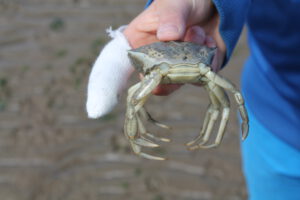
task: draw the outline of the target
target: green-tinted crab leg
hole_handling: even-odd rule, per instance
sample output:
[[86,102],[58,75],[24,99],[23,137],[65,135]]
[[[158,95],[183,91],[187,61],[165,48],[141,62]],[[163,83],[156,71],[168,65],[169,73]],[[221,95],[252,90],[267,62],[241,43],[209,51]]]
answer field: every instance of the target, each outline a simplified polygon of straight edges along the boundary
[[153,90],[160,84],[162,76],[158,71],[152,71],[148,76],[147,74],[141,82],[141,87],[137,90],[133,96],[133,97],[132,101],[135,106],[138,102],[139,101],[150,95]]
[[170,129],[172,128],[168,126],[159,122],[152,117],[148,111],[147,113],[147,110],[143,107],[141,107],[139,111],[139,114],[145,119],[149,121],[157,126],[162,127],[160,128]]
[[200,144],[198,144],[189,148],[190,150],[194,150],[203,147],[208,141],[212,132],[214,125],[217,119],[219,114],[220,104],[220,103],[215,94],[212,87],[210,86],[214,83],[208,82],[207,86],[208,86],[207,88],[209,92],[209,97],[210,95],[212,105],[213,107],[213,111],[211,115],[208,123],[207,128]]
[[[125,118],[129,118],[128,122],[126,123],[133,123],[129,121],[132,119],[136,120],[137,126],[137,129],[142,127],[141,126],[141,122],[138,115],[136,114],[138,113],[140,108],[142,108],[147,99],[151,94],[152,90],[159,84],[162,76],[157,72],[155,71],[145,76],[145,77],[141,82],[141,84],[137,86],[135,85],[129,92],[127,99],[128,104],[127,107],[128,111]],[[132,148],[135,153],[145,158],[149,159],[160,160],[164,160],[164,158],[154,156],[141,152],[141,146],[154,147],[155,147],[159,146],[155,144],[144,138],[143,138],[139,135],[135,134],[135,138],[129,138],[130,143]],[[138,127],[139,123],[141,127]]]
[[218,100],[211,90],[210,90],[208,85],[203,86],[205,87],[205,88],[208,92],[210,99],[211,102],[206,113],[204,121],[202,128],[198,137],[192,141],[186,144],[187,146],[191,146],[197,142],[204,136],[203,142],[201,142],[201,144],[205,144],[208,140],[210,135],[211,129],[212,128],[208,128],[210,124],[211,127],[217,118],[219,113],[220,105],[219,101]]
[[213,144],[209,145],[205,145],[201,144],[197,145],[201,148],[212,148],[218,146],[221,142],[225,132],[226,126],[228,122],[229,117],[230,107],[229,100],[224,90],[220,87],[211,82],[208,83],[210,84],[208,84],[211,89],[212,93],[213,91],[216,97],[217,97],[223,108],[222,115],[222,116],[219,129],[215,140]]
[[159,141],[166,142],[170,142],[170,139],[166,138],[163,138],[157,137],[147,132],[141,120],[138,118],[138,127],[141,134],[142,139],[144,134],[145,135],[148,136],[148,137]]
[[249,124],[248,115],[245,107],[243,98],[241,94],[231,82],[211,71],[210,71],[205,74],[205,75],[209,80],[223,88],[233,93],[236,102],[237,102],[240,115],[242,119],[242,138],[243,140],[247,137],[249,129]]
[[130,103],[131,99],[133,95],[137,90],[140,86],[141,84],[138,83],[130,88],[128,92],[128,96],[127,101],[128,101],[127,108],[127,114],[125,120],[125,125],[124,129],[126,137],[133,142],[138,145],[148,147],[157,147],[160,146],[148,140],[143,138],[138,138],[138,130],[141,122],[138,115],[135,112],[133,107]]
[[136,154],[147,159],[158,160],[165,160],[165,158],[154,156],[144,153],[141,152],[141,147],[135,144],[134,142],[130,141],[130,144],[135,154]]

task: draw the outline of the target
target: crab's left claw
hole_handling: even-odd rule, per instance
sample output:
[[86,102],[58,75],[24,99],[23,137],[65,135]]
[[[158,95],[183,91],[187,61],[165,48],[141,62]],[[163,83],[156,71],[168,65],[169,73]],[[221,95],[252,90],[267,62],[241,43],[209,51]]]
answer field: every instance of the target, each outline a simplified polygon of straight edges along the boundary
[[87,100],[86,107],[89,118],[97,118],[102,116],[110,112],[118,102],[118,97],[126,85],[128,79],[131,74],[134,70],[127,55],[127,51],[131,49],[131,48],[126,38],[122,33],[127,26],[122,26],[116,30],[112,31],[111,29],[107,30],[107,31],[112,39],[103,49],[97,59],[92,69],[89,79],[88,85]]

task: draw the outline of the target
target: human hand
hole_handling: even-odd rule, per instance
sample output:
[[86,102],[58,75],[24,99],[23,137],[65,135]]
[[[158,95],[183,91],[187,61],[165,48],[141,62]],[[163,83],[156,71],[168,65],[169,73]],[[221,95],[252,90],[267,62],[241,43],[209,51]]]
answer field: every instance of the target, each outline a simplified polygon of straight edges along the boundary
[[[132,21],[124,31],[124,34],[132,48],[135,48],[158,41],[167,41],[176,40],[189,41],[204,45],[211,47],[217,47],[217,51],[212,63],[212,67],[213,71],[218,71],[223,63],[226,51],[226,48],[223,40],[220,35],[218,27],[219,23],[219,16],[211,0],[155,0],[151,5]],[[153,94],[160,95],[168,95],[181,86],[173,83],[169,85],[159,85],[153,92]]]

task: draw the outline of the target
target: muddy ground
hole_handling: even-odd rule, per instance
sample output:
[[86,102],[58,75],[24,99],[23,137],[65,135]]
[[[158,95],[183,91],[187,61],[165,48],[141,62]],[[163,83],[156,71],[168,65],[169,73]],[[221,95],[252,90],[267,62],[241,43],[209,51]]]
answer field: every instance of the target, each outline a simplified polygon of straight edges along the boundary
[[[192,152],[187,151],[183,144],[191,140],[198,134],[208,102],[208,96],[200,87],[186,86],[168,97],[153,97],[148,104],[148,108],[156,118],[173,127],[172,131],[159,130],[148,124],[149,130],[163,136],[168,136],[174,141],[170,144],[165,144],[160,148],[149,151],[154,154],[166,156],[171,159],[163,162],[145,160],[132,154],[122,133],[125,109],[124,96],[116,109],[110,114],[99,120],[87,119],[85,108],[87,77],[98,52],[108,39],[104,30],[110,26],[115,28],[128,22],[143,9],[144,1],[131,0],[0,0],[0,200],[7,200],[130,200],[235,200],[246,199],[247,194],[241,169],[239,143],[239,131],[235,109],[231,115],[230,122],[223,144],[217,149]],[[247,53],[245,39],[242,38],[229,66],[221,73],[238,85],[240,70]],[[129,84],[138,81],[135,76]]]

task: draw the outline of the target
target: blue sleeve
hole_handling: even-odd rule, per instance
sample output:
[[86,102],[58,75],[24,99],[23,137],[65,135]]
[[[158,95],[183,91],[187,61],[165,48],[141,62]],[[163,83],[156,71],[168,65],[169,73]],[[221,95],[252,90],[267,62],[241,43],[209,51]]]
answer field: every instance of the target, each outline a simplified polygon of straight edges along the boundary
[[[220,18],[220,28],[219,26],[220,33],[225,43],[227,51],[225,60],[223,66],[227,63],[239,38],[240,35],[244,24],[246,19],[248,9],[250,5],[251,0],[212,0],[219,14]],[[148,0],[147,4],[146,2],[146,7],[147,7],[154,1],[152,0]]]
[[146,9],[153,1],[154,0],[148,0],[145,6]]
[[219,30],[223,40],[224,40],[227,49],[226,56],[223,66],[227,63],[239,38],[240,35],[244,24],[246,19],[247,13],[250,6],[251,0],[212,0],[219,14],[220,18],[220,23]]

